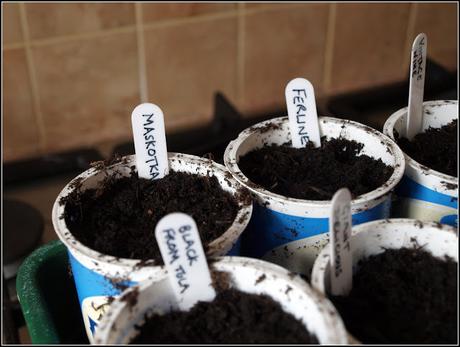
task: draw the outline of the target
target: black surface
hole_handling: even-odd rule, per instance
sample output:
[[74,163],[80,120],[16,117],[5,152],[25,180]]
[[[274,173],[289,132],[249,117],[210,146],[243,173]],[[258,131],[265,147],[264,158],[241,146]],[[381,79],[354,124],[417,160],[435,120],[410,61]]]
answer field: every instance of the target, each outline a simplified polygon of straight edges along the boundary
[[33,181],[41,178],[54,176],[65,173],[74,172],[81,173],[89,168],[91,162],[102,160],[103,158],[97,150],[83,148],[76,150],[54,154],[8,163],[4,164],[4,184],[8,186]]
[[[228,143],[237,137],[240,132],[250,126],[265,120],[272,118],[272,114],[281,115],[285,115],[287,111],[282,109],[264,114],[256,114],[249,117],[243,117],[233,104],[220,93],[215,93],[214,104],[214,116],[211,123],[200,128],[188,130],[166,135],[168,152],[176,152],[200,156],[210,154],[216,162],[223,163],[223,154]],[[129,141],[116,146],[113,151],[112,155],[127,155],[134,154],[134,145],[132,141]]]
[[3,246],[3,259],[6,264],[12,263],[31,253],[39,244],[43,233],[44,221],[40,213],[35,208],[24,202],[13,200],[5,199],[3,203],[3,215],[4,217],[3,232],[4,241]]
[[[409,88],[409,80],[387,85],[349,93],[335,96],[330,98],[326,105],[325,115],[333,116],[339,118],[344,118],[360,122],[381,131],[386,120],[391,114],[400,109],[407,106],[408,102]],[[457,100],[457,72],[448,71],[430,59],[427,59],[424,95],[424,101],[437,100]]]
[[[11,302],[7,286],[7,282],[5,278],[3,278],[2,285],[2,293],[3,303],[2,308],[3,316],[2,323],[3,327],[2,344],[17,344],[20,342],[17,327],[23,325],[15,320],[15,308],[13,303]],[[21,310],[18,311],[22,314]]]

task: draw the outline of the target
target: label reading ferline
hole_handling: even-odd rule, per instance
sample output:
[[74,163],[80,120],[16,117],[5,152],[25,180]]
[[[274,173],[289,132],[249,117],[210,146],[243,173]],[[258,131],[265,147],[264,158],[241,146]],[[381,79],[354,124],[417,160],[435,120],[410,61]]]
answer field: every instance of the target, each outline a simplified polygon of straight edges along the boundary
[[292,144],[293,148],[299,148],[306,147],[308,142],[312,142],[315,147],[320,147],[321,145],[316,104],[313,87],[309,81],[303,78],[295,78],[288,83],[285,90],[285,94],[288,113]]

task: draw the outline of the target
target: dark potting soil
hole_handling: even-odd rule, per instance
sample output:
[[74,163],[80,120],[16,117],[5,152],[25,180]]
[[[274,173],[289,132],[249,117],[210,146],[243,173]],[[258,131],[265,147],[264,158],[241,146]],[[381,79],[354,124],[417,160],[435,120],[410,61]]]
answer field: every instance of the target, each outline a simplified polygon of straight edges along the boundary
[[457,263],[448,258],[444,260],[435,257],[420,248],[404,248],[399,250],[389,250],[360,262],[357,273],[353,276],[353,288],[348,297],[338,296],[329,296],[339,312],[349,332],[363,343],[394,344],[414,344],[457,343]]
[[209,343],[288,343],[318,344],[318,341],[315,336],[310,335],[302,323],[293,316],[283,311],[280,305],[269,297],[264,295],[256,295],[244,293],[233,289],[228,289],[217,293],[216,297],[213,302],[199,302],[188,312],[174,311],[162,316],[154,315],[146,319],[146,323],[139,327],[140,333],[130,342],[136,344],[167,343],[189,344],[198,343],[202,344]]
[[330,200],[338,189],[345,187],[349,189],[354,197],[367,193],[383,185],[391,176],[393,172],[393,168],[383,163],[381,159],[377,160],[366,155],[359,155],[364,145],[355,141],[351,141],[344,139],[336,139],[326,140],[323,136],[321,148],[314,148],[312,144],[304,148],[292,148],[290,142],[280,145],[271,145],[252,151],[241,157],[238,164],[241,171],[254,183],[272,192],[294,198],[312,200]]
[[238,212],[238,200],[219,186],[218,178],[171,171],[168,175],[161,179],[155,180],[140,179],[135,171],[128,177],[107,176],[100,188],[81,191],[76,189],[60,203],[66,203],[64,217],[68,228],[78,241],[89,247],[102,253],[117,257],[146,260],[154,259],[157,264],[163,264],[154,233],[155,227],[159,220],[167,214],[174,212],[183,212],[189,214],[196,222],[205,249],[210,242],[220,237],[233,222]]
[[407,155],[419,163],[430,168],[445,174],[456,177],[458,176],[457,169],[457,148],[458,144],[457,129],[457,120],[455,120],[440,128],[428,128],[425,132],[418,134],[410,142],[407,138],[395,136],[398,144]]

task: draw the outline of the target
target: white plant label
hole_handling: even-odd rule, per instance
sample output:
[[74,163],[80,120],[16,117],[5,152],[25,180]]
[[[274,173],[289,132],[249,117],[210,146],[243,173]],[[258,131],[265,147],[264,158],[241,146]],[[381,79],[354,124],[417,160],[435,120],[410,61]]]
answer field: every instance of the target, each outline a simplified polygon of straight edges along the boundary
[[352,220],[351,215],[351,195],[348,189],[343,188],[336,192],[332,200],[332,209],[329,221],[329,226],[331,250],[331,268],[330,275],[331,291],[332,295],[347,295],[352,287],[352,258],[350,241],[351,235]]
[[415,39],[412,46],[411,55],[410,77],[409,92],[408,110],[406,130],[406,137],[411,140],[414,136],[422,131],[423,116],[423,105],[424,87],[426,63],[427,45],[427,37],[424,33],[420,33]]
[[189,215],[182,213],[171,213],[161,219],[158,223],[155,230],[155,235],[166,268],[168,272],[168,276],[180,308],[185,311],[190,309],[197,301],[212,301],[216,295],[213,287],[210,273],[205,255],[196,224],[194,220]]
[[303,78],[295,78],[288,83],[285,90],[285,94],[288,113],[292,144],[293,148],[299,148],[306,147],[309,141],[313,143],[314,147],[320,147],[321,145],[320,135],[314,90],[312,84],[307,80]]
[[134,143],[136,155],[136,164],[139,177],[153,180],[162,178],[169,173],[168,157],[163,113],[157,105],[150,103],[144,103],[139,105],[133,110],[131,118],[133,131]]

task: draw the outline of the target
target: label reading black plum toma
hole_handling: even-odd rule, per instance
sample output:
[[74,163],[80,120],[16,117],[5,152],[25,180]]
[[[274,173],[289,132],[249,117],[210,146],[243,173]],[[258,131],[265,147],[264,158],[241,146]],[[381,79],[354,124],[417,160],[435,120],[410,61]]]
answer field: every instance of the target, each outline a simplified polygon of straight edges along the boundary
[[183,310],[189,310],[197,301],[212,301],[215,296],[215,291],[212,285],[211,277],[203,248],[195,221],[189,215],[182,213],[171,213],[160,220],[157,225],[155,230],[155,234],[165,266],[168,272],[168,277],[176,297],[179,308]]
[[169,173],[169,169],[163,113],[159,107],[151,103],[144,103],[139,105],[133,110],[131,119],[132,123],[134,143],[136,155],[136,164],[139,177],[153,180],[162,178]]

